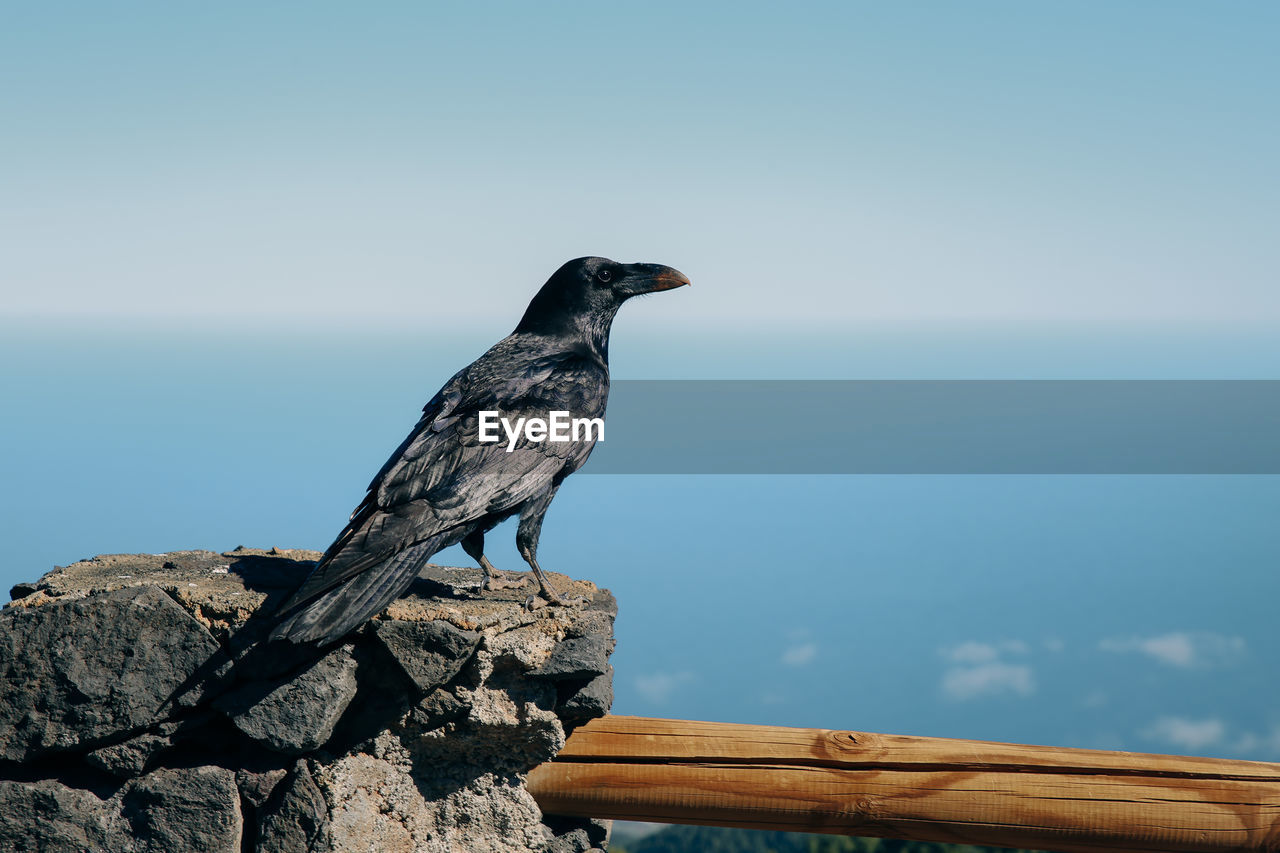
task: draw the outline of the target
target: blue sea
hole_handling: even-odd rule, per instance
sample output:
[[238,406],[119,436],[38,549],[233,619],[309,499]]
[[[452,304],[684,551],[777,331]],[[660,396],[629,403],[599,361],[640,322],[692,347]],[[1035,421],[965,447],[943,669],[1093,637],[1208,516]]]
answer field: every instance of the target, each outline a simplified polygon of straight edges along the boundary
[[[608,475],[583,472],[567,480],[547,517],[539,556],[544,567],[594,581],[618,596],[615,713],[1269,759],[1280,758],[1280,700],[1274,677],[1280,658],[1272,605],[1280,596],[1280,477],[1257,475]],[[217,323],[8,320],[0,328],[2,414],[0,583],[12,584],[93,554],[245,546],[325,548],[436,387],[507,330],[478,328],[433,335],[407,326],[304,328],[230,319]],[[645,335],[619,328],[612,344],[615,379],[1280,379],[1280,344],[1274,334],[1129,329],[867,328],[788,334],[761,328],[716,331],[675,326]],[[510,523],[489,535],[489,555],[500,568],[522,569]],[[784,430],[788,421],[764,416],[752,430]],[[459,548],[437,561],[468,565]]]

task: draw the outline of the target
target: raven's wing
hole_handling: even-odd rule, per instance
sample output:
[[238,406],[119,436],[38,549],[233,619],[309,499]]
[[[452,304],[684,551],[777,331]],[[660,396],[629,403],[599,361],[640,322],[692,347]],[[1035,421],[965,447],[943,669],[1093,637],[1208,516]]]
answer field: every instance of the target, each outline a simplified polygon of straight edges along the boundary
[[577,417],[603,417],[609,378],[599,365],[570,352],[533,359],[518,374],[495,381],[480,361],[455,376],[426,406],[416,426],[371,482],[366,496],[308,578],[281,608],[282,613],[311,601],[370,568],[431,537],[485,517],[509,513],[580,466],[592,451],[594,435],[570,442],[533,442],[521,436],[509,452],[507,435],[499,428],[500,441],[493,443],[479,441],[479,412],[498,411],[513,424],[521,417],[547,417],[550,410],[565,410]]

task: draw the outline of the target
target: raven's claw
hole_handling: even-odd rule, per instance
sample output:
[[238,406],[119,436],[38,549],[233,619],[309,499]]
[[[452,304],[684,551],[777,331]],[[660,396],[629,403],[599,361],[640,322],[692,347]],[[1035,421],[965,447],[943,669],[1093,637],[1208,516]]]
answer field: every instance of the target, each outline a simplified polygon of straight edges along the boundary
[[496,569],[491,569],[486,575],[483,585],[484,590],[493,591],[522,588],[529,584],[530,579],[527,573],[501,571]]

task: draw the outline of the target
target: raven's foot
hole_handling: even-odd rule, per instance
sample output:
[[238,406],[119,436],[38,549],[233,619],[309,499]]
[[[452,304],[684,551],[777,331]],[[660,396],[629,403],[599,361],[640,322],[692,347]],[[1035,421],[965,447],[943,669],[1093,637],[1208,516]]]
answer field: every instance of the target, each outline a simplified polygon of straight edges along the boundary
[[522,588],[528,585],[530,579],[526,573],[514,572],[508,572],[496,569],[485,557],[481,556],[479,561],[485,574],[485,578],[482,585],[483,590],[495,591],[507,589]]
[[521,554],[532,568],[539,585],[539,594],[529,596],[525,603],[525,608],[530,611],[549,605],[555,605],[568,607],[585,605],[589,603],[589,599],[580,597],[568,597],[560,595],[550,584],[545,574],[538,564],[533,547],[520,543]]
[[529,578],[524,573],[514,572],[495,572],[486,577],[482,588],[489,591],[522,588],[529,584]]
[[570,607],[578,607],[587,605],[591,600],[584,597],[572,597],[564,596],[556,592],[539,573],[539,580],[542,585],[538,595],[530,595],[525,601],[525,609],[531,611],[551,605]]

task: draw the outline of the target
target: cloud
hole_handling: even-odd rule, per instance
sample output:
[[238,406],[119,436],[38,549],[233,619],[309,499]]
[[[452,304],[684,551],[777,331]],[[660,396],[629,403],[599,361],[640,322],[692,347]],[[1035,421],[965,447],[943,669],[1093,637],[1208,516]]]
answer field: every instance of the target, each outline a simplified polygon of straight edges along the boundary
[[1125,653],[1134,652],[1146,655],[1166,665],[1182,668],[1209,667],[1231,663],[1244,654],[1245,642],[1241,637],[1225,636],[1207,632],[1173,632],[1167,634],[1145,637],[1132,636],[1107,638],[1100,641],[1099,648],[1104,651]]
[[1006,663],[996,661],[977,665],[953,667],[944,674],[942,682],[942,691],[948,698],[959,701],[967,700],[986,695],[1012,694],[1026,696],[1034,692],[1035,686],[1031,668],[1026,665]]
[[1199,721],[1181,717],[1166,716],[1158,719],[1140,733],[1148,739],[1165,742],[1184,749],[1197,751],[1222,741],[1226,732],[1225,724],[1218,718],[1210,718]]
[[1237,730],[1227,724],[1222,718],[1214,717],[1196,719],[1174,716],[1165,716],[1159,718],[1139,733],[1145,738],[1161,742],[1192,753],[1201,753],[1212,746],[1214,755],[1246,757],[1258,760],[1275,760],[1280,757],[1280,724],[1274,725],[1267,731]]
[[1079,701],[1080,706],[1084,708],[1099,708],[1107,705],[1109,701],[1109,697],[1104,691],[1098,690],[1094,690],[1081,697]]
[[1025,696],[1035,691],[1035,685],[1031,667],[1025,664],[1014,664],[1001,659],[1008,656],[1025,656],[1031,651],[1029,645],[1022,640],[1004,640],[996,642],[984,642],[971,640],[940,649],[941,657],[955,664],[942,675],[941,690],[948,699],[962,701],[986,695],[1012,694]]
[[1007,640],[997,643],[987,643],[975,641],[968,641],[940,650],[943,657],[956,663],[967,664],[981,664],[993,662],[999,659],[1003,653],[1026,654],[1029,650],[1027,644],[1019,640]]
[[817,644],[810,642],[791,645],[781,655],[781,662],[789,666],[801,666],[809,663],[817,656]]
[[633,680],[637,690],[644,698],[656,704],[662,704],[668,701],[677,688],[693,679],[692,673],[682,671],[674,673],[660,672],[637,676]]
[[1259,734],[1252,732],[1244,732],[1235,739],[1231,748],[1238,753],[1270,758],[1280,755],[1280,726],[1274,726],[1269,733]]

